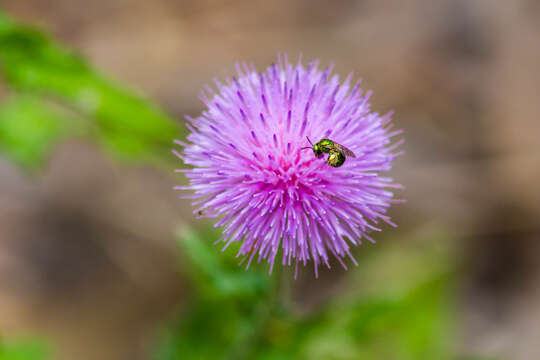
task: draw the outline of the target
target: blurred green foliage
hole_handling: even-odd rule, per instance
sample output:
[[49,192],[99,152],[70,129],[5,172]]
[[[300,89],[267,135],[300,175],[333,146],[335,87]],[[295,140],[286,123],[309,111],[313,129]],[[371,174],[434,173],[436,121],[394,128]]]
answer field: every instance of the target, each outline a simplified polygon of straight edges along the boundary
[[[375,251],[361,263],[360,267],[351,271],[346,280],[353,291],[329,302],[313,312],[302,314],[284,299],[279,283],[281,274],[269,276],[262,266],[253,266],[248,272],[238,267],[234,249],[221,253],[211,244],[210,238],[217,238],[218,234],[204,230],[200,236],[185,230],[178,234],[179,243],[187,256],[185,270],[191,279],[193,288],[191,303],[180,316],[178,323],[168,332],[155,360],[204,359],[287,359],[334,360],[391,359],[408,360],[457,359],[453,354],[454,332],[452,294],[452,274],[447,252],[431,249],[415,254],[411,249],[399,248]],[[441,235],[434,234],[432,241],[440,241]],[[285,278],[294,276],[286,272]]]
[[60,46],[38,30],[18,24],[0,12],[0,73],[10,95],[0,103],[0,151],[18,163],[30,169],[39,166],[46,157],[47,152],[60,140],[70,136],[86,137],[98,141],[102,146],[125,159],[161,161],[169,150],[173,139],[181,137],[179,124],[147,99],[119,86],[93,69],[81,56]]
[[45,348],[41,343],[33,341],[4,341],[0,338],[0,360],[42,360],[46,359],[47,352]]

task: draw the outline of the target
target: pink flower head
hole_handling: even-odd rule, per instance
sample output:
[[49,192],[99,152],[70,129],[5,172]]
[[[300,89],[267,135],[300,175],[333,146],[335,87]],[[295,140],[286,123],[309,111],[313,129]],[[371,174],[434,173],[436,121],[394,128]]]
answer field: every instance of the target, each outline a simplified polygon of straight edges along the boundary
[[[380,174],[390,170],[392,161],[398,154],[392,152],[401,143],[390,139],[401,132],[392,130],[390,114],[382,115],[370,111],[369,92],[364,95],[358,84],[351,88],[351,74],[340,84],[338,75],[331,75],[331,67],[319,71],[317,60],[304,67],[300,62],[295,66],[289,63],[286,57],[259,74],[252,65],[237,65],[238,76],[223,84],[216,81],[217,93],[209,88],[201,96],[207,108],[195,119],[187,117],[190,133],[187,137],[188,143],[176,142],[184,148],[182,153],[174,151],[191,169],[178,170],[187,176],[190,185],[176,189],[193,190],[195,213],[206,217],[219,218],[215,226],[223,226],[224,249],[233,242],[241,242],[238,255],[247,259],[247,268],[254,258],[267,260],[271,271],[278,252],[283,265],[313,262],[316,276],[320,263],[329,267],[329,257],[332,253],[346,269],[343,259],[346,255],[356,264],[349,247],[360,244],[362,238],[375,242],[368,234],[382,221],[394,226],[386,213],[391,203],[397,202],[389,189],[400,187]],[[357,157],[348,157],[341,167],[332,167],[327,164],[327,154],[317,158],[311,149],[301,149],[310,146],[306,136],[314,142],[327,138],[350,149]]]

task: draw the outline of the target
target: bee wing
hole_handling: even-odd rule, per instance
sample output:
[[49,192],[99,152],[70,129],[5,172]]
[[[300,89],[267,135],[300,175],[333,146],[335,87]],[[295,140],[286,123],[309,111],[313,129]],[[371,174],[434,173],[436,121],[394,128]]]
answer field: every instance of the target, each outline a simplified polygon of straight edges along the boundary
[[353,158],[355,158],[356,157],[354,153],[349,149],[342,145],[337,143],[334,143],[334,147],[344,154],[344,155],[349,156]]

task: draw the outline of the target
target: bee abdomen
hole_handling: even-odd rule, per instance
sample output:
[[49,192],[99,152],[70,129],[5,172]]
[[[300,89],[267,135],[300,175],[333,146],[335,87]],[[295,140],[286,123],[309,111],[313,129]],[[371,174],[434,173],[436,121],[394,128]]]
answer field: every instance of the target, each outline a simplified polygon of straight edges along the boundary
[[336,168],[342,166],[346,159],[346,158],[341,152],[333,150],[330,150],[329,155],[327,162],[328,165]]

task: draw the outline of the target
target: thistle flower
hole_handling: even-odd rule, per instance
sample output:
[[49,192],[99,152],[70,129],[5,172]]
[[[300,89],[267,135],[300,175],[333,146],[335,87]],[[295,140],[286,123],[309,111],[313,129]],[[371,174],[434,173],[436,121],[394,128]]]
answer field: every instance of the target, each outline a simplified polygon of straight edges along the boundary
[[[290,64],[286,56],[259,74],[252,65],[237,65],[237,76],[223,84],[215,80],[217,92],[208,87],[200,96],[207,107],[198,118],[187,117],[190,133],[187,137],[188,143],[175,141],[184,148],[182,153],[173,150],[176,155],[193,168],[180,170],[189,180],[189,185],[175,189],[195,191],[189,197],[194,199],[195,214],[219,219],[215,226],[223,226],[223,236],[218,240],[225,244],[223,249],[235,242],[242,242],[238,254],[247,260],[246,269],[256,256],[259,262],[264,259],[270,264],[270,273],[279,251],[282,265],[313,263],[316,277],[320,263],[329,266],[330,253],[346,268],[343,258],[348,257],[356,264],[350,252],[351,245],[359,245],[362,239],[375,242],[367,233],[380,230],[376,225],[382,221],[396,227],[386,214],[390,204],[395,202],[391,188],[401,187],[380,174],[390,170],[392,161],[398,154],[392,152],[401,142],[392,143],[391,138],[401,132],[392,130],[390,113],[385,115],[370,112],[369,93],[363,94],[358,84],[351,86],[351,74],[340,84],[338,75],[331,75],[332,66],[322,71],[318,70],[319,61],[310,62],[305,68],[300,60],[296,66]],[[316,141],[327,137],[356,153],[356,158],[347,158],[342,167],[330,167],[324,158],[317,158],[312,150],[301,149],[309,145],[306,136]]]

